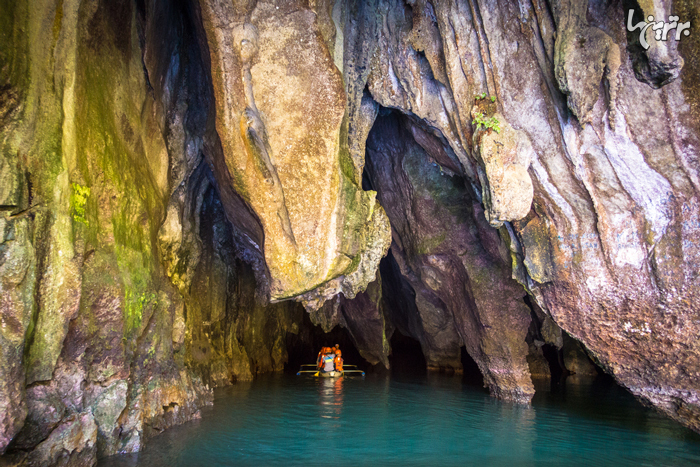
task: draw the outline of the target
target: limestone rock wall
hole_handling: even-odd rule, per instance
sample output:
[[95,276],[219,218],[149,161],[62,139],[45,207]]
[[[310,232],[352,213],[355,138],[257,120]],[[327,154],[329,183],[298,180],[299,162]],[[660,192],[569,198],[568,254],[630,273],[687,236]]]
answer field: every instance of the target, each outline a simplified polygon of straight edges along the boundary
[[301,304],[291,301],[274,304],[268,304],[256,299],[257,284],[251,267],[237,256],[231,224],[226,219],[222,204],[207,177],[203,185],[208,186],[202,197],[198,220],[200,232],[201,252],[188,288],[182,292],[185,298],[187,318],[178,344],[182,346],[185,364],[201,376],[204,382],[213,387],[227,385],[237,381],[250,380],[257,374],[273,371],[282,371],[288,359],[285,341],[288,333],[298,334],[305,310]]
[[[282,368],[287,358],[285,339],[288,332],[297,333],[304,309],[292,303],[267,307],[265,288],[255,281],[261,267],[254,254],[240,249],[248,232],[262,231],[256,218],[238,196],[218,189],[203,152],[221,145],[214,129],[211,81],[200,52],[196,6],[185,2],[87,2],[67,0],[33,3],[11,0],[0,7],[2,30],[0,81],[0,320],[0,451],[10,463],[33,465],[94,465],[97,455],[139,451],[148,437],[199,415],[201,406],[212,403],[212,387]],[[222,197],[237,208],[234,228],[220,206]]]
[[[421,135],[415,139],[442,169],[464,176],[486,210],[485,215],[511,252],[511,274],[555,323],[585,346],[599,364],[632,392],[683,423],[698,429],[697,345],[697,275],[698,145],[699,125],[695,79],[698,72],[697,35],[683,36],[680,41],[655,41],[650,28],[646,37],[654,45],[645,51],[626,29],[628,9],[635,9],[634,24],[652,11],[662,20],[672,12],[691,22],[699,17],[697,4],[683,1],[623,2],[508,1],[486,0],[384,1],[348,3],[346,30],[363,26],[355,41],[346,41],[344,74],[350,89],[365,88],[364,103],[370,99],[418,121],[442,142],[438,151]],[[402,200],[381,201],[388,213],[415,194],[403,186],[387,193]],[[402,232],[390,213],[396,247],[412,238],[412,231]],[[500,127],[500,134],[479,125],[479,120],[493,124],[493,117]],[[413,284],[414,289],[430,287],[434,280],[426,277]],[[511,208],[533,197],[529,212]],[[393,256],[404,274],[408,271],[397,254]],[[507,307],[502,307],[500,319],[507,320]],[[381,194],[383,181],[371,186]],[[397,151],[389,147],[378,152],[384,154]],[[415,289],[418,310],[421,293]],[[441,230],[430,225],[433,236]]]
[[[412,123],[409,119],[391,113],[379,117],[368,139],[366,167],[369,179],[378,192],[378,199],[386,208],[395,234],[391,249],[394,260],[414,292],[415,307],[419,316],[420,330],[404,327],[400,331],[419,340],[429,368],[447,367],[458,370],[462,368],[460,347],[464,346],[481,369],[486,384],[494,395],[508,399],[529,402],[534,393],[526,359],[528,348],[525,341],[531,319],[530,310],[523,301],[526,292],[511,276],[510,253],[496,231],[487,224],[483,209],[461,177],[448,175],[412,137]],[[396,312],[407,312],[400,307]]]

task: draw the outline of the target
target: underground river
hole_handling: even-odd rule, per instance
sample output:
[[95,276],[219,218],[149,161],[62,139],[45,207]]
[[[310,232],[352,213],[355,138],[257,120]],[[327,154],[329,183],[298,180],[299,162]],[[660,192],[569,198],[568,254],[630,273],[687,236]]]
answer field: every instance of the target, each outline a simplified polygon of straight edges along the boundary
[[369,374],[364,378],[325,379],[284,374],[267,376],[217,390],[213,407],[204,410],[201,419],[166,431],[152,439],[141,453],[102,459],[98,465],[106,467],[147,466],[255,466],[330,465],[337,466],[382,465],[386,466],[471,465],[545,466],[550,465],[695,465],[700,464],[700,436],[638,403],[623,389],[604,377],[581,379],[571,377],[551,390],[539,390],[530,407],[498,401],[478,386],[459,376],[402,374],[384,375]]

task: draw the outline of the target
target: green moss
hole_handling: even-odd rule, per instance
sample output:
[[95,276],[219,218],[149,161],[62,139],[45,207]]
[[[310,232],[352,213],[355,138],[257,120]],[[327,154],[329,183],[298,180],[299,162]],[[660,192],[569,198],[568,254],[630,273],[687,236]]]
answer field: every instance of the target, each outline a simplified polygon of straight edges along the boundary
[[[131,55],[125,55],[108,43],[98,50],[91,49],[89,40],[81,40],[78,52],[75,92],[75,141],[79,178],[91,187],[93,200],[89,204],[90,220],[89,239],[100,244],[112,242],[144,253],[144,263],[152,263],[150,258],[158,228],[163,217],[165,200],[157,185],[143,141],[147,139],[160,138],[160,134],[150,135],[141,134],[147,127],[142,116],[145,84],[141,76],[132,72],[133,65],[141,62],[137,47],[132,46]],[[79,57],[91,57],[87,61]],[[98,27],[109,29],[103,24]]]
[[88,199],[90,195],[90,187],[84,186],[74,183],[71,184],[73,189],[70,202],[71,208],[71,214],[74,220],[89,226],[89,221],[87,220],[86,207]]
[[347,146],[348,136],[348,128],[349,124],[347,114],[346,113],[340,129],[340,133],[339,137],[341,142],[338,157],[340,167],[342,175],[355,186],[359,188],[361,183],[359,171],[354,162]]
[[488,130],[492,130],[496,132],[496,133],[500,133],[500,122],[494,117],[487,117],[482,113],[478,113],[475,118],[472,122],[472,124],[477,126],[477,129],[481,128],[482,126]]
[[133,337],[141,330],[144,318],[144,312],[148,309],[153,309],[158,303],[158,298],[155,292],[157,288],[153,282],[154,270],[148,260],[149,256],[128,247],[118,246],[115,250],[120,273],[124,282],[123,318],[124,326],[124,336]]
[[338,159],[340,170],[340,203],[345,207],[341,251],[352,260],[350,265],[345,269],[346,274],[356,270],[361,259],[359,253],[362,246],[366,242],[367,232],[365,227],[372,214],[375,201],[376,192],[362,190],[359,179],[360,175],[347,147],[348,131],[348,120],[346,115],[340,129],[340,147],[338,153]]
[[430,254],[446,240],[446,232],[442,232],[441,234],[435,236],[429,237],[424,238],[420,240],[416,248],[416,253],[419,255]]
[[144,308],[148,305],[156,306],[157,302],[157,295],[152,292],[145,292],[139,293],[133,290],[127,288],[125,292],[124,307],[124,324],[126,333],[131,333],[133,330],[140,329],[142,322]]
[[62,16],[62,9],[51,11],[49,3],[44,6],[32,5],[25,1],[5,0],[0,9],[0,83],[3,94],[0,113],[14,120],[12,125],[2,125],[8,121],[0,122],[0,140],[4,141],[2,151],[12,157],[19,154],[23,167],[23,172],[30,174],[32,203],[52,206],[56,192],[56,181],[58,174],[65,170],[62,158],[62,90],[55,80],[53,74],[46,72],[54,69],[54,50],[57,39],[54,26]]
[[357,254],[352,260],[350,264],[345,270],[349,273],[355,271],[359,265],[359,264],[361,260],[361,255]]
[[341,187],[340,194],[340,201],[345,207],[345,214],[342,237],[343,241],[341,251],[353,259],[363,243],[363,232],[370,210],[369,206],[371,203],[370,197],[374,196],[374,192],[364,192],[360,189],[343,173],[341,173],[340,180]]

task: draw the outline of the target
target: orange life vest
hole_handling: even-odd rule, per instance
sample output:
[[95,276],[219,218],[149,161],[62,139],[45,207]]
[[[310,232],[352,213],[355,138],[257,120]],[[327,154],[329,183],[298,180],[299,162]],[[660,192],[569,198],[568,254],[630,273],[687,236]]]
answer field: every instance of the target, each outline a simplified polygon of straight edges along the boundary
[[323,365],[323,358],[328,352],[328,347],[323,347],[320,351],[317,358],[317,364],[320,369]]
[[342,372],[343,370],[343,360],[342,358],[338,353],[334,359],[334,362],[336,371]]

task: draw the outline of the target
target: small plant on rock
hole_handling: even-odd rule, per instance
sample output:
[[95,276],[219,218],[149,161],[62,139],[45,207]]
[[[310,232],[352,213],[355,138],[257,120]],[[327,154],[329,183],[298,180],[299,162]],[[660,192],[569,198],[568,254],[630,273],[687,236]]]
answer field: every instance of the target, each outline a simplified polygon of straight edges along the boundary
[[500,133],[500,122],[494,117],[487,117],[482,113],[478,113],[471,123],[477,125],[477,130],[483,126],[488,130],[492,130],[496,132],[496,133]]
[[[486,99],[487,95],[487,93],[485,92],[480,93],[482,94],[478,94],[475,96],[475,100],[477,100],[477,101]],[[496,96],[490,96],[490,99],[492,103],[495,103],[496,101]]]

